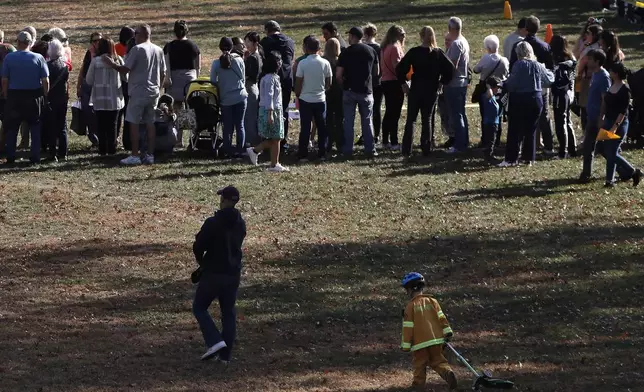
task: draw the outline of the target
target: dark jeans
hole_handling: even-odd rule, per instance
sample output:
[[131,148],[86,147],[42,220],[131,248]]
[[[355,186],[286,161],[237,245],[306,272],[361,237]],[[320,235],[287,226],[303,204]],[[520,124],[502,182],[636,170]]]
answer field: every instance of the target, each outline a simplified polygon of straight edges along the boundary
[[61,102],[50,102],[50,110],[47,111],[45,116],[44,135],[43,139],[47,141],[49,152],[51,156],[55,156],[59,158],[63,158],[67,155],[68,145],[68,139],[66,121],[67,107],[68,103],[66,100]]
[[[246,99],[236,104],[227,106],[221,105],[222,118],[223,124],[223,144],[222,146],[224,154],[231,156],[242,153],[244,148],[245,138],[244,118],[247,104],[247,100]],[[236,129],[236,147],[233,149],[232,142],[233,134]]]
[[315,122],[318,134],[318,157],[324,157],[326,153],[328,137],[325,117],[326,117],[326,102],[310,103],[299,98],[299,106],[301,130],[299,137],[298,156],[300,158],[306,158],[308,155],[308,148],[311,130],[311,124],[313,120]]
[[[494,136],[494,143],[493,148],[498,147],[500,143],[502,134],[502,129],[503,107],[504,106],[500,105],[499,122],[496,126],[496,132]],[[488,144],[488,140],[486,140],[487,133],[485,131],[485,125],[483,121],[484,117],[484,111],[483,102],[481,99],[479,102],[479,110],[481,118],[481,144],[484,148]],[[494,150],[491,151],[493,154]]]
[[556,133],[559,145],[558,155],[562,158],[568,154],[571,156],[576,156],[576,137],[570,119],[570,107],[571,101],[570,96],[566,93],[553,95],[553,109]]
[[[609,140],[599,142],[599,151],[601,151],[606,160],[606,183],[613,183],[615,179],[616,170],[621,180],[627,180],[632,178],[635,172],[634,168],[625,158],[620,155],[620,146],[626,138],[629,124],[629,120],[625,119],[620,126],[616,133],[622,137],[621,139]],[[604,124],[604,129],[610,129],[616,120],[606,118]]]
[[421,147],[424,155],[430,154],[433,135],[433,130],[431,116],[435,106],[438,94],[434,91],[410,91],[408,98],[408,114],[403,137],[402,154],[409,156],[411,153],[413,141],[414,127],[419,111],[421,115]]
[[499,124],[483,124],[482,133],[482,139],[484,151],[485,158],[492,158],[494,155],[494,151],[496,143],[499,128]]
[[[193,304],[193,313],[198,323],[204,339],[206,347],[209,348],[223,340],[228,347],[219,351],[219,357],[223,360],[230,360],[236,332],[236,313],[235,306],[240,280],[239,276],[204,273],[197,287]],[[218,330],[208,310],[211,304],[215,299],[219,300],[221,314],[222,332]]]
[[469,126],[466,111],[467,87],[444,87],[444,92],[449,113],[450,128],[454,134],[454,148],[459,151],[466,151],[469,146]]
[[532,93],[511,93],[510,98],[510,119],[506,149],[505,161],[512,163],[517,163],[522,142],[523,143],[522,154],[522,159],[527,162],[535,161],[536,157],[536,133],[543,105],[542,95],[540,91]]
[[599,131],[598,120],[596,116],[592,118],[587,118],[586,123],[586,127],[584,132],[583,151],[583,165],[581,177],[585,177],[590,178],[592,170],[592,166],[596,144],[596,139]]
[[327,151],[330,152],[334,144],[337,151],[341,153],[344,143],[344,136],[343,121],[344,117],[343,110],[343,94],[342,90],[330,90],[326,96],[326,121],[328,137],[329,137],[327,145]]
[[374,141],[377,143],[380,137],[381,132],[382,116],[381,112],[382,110],[383,93],[382,86],[373,86],[374,104],[373,118],[374,134]]
[[98,146],[98,142],[97,131],[98,127],[96,117],[92,106],[89,105],[91,96],[92,87],[83,81],[81,89],[81,108],[83,116],[83,120],[87,128],[87,136],[93,146]]
[[550,89],[544,89],[542,94],[543,104],[543,109],[540,116],[539,121],[539,131],[544,145],[544,149],[550,151],[554,149],[553,140],[553,133],[549,111],[550,101]]
[[398,124],[400,119],[405,96],[401,84],[397,81],[383,81],[381,85],[385,103],[385,113],[382,122],[382,145],[387,144],[398,145]]
[[98,127],[99,154],[103,155],[107,154],[112,155],[116,153],[117,134],[119,110],[110,111],[106,110],[97,110],[95,113],[97,119]]
[[4,122],[3,123],[4,128],[6,145],[5,152],[8,162],[15,161],[17,140],[18,132],[23,121],[27,123],[29,127],[31,135],[30,161],[35,162],[39,162],[41,149],[41,117],[43,106],[43,99],[42,90],[9,90],[5,106]]
[[288,140],[289,122],[289,108],[290,100],[293,88],[293,80],[290,78],[286,78],[281,80],[282,96],[282,104],[284,120],[284,140],[286,141]]

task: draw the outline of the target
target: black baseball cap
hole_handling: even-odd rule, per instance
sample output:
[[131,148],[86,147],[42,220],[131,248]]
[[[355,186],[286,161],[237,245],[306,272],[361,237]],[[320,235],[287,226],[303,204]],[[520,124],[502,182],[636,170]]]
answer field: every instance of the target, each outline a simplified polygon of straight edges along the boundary
[[237,188],[231,185],[217,191],[217,194],[221,196],[226,200],[228,200],[232,201],[236,203],[240,200],[240,194]]
[[354,36],[359,39],[362,39],[364,35],[363,29],[359,27],[354,26],[346,33]]

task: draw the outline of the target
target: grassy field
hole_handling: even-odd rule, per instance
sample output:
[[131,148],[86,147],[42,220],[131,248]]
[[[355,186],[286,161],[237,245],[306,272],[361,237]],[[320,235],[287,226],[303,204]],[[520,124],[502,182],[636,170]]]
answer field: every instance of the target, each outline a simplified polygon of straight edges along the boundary
[[[644,312],[643,193],[623,183],[608,191],[603,188],[604,159],[598,159],[594,172],[597,181],[587,185],[576,185],[580,161],[540,161],[533,167],[502,169],[490,168],[476,153],[454,158],[437,151],[432,157],[403,162],[399,155],[386,154],[372,161],[358,159],[321,165],[295,165],[290,156],[291,174],[273,176],[243,162],[222,162],[181,152],[151,167],[123,168],[87,152],[88,141],[74,136],[70,159],[64,163],[0,170],[0,391],[85,392],[148,391],[316,391],[391,392],[404,390],[411,381],[410,357],[399,352],[400,310],[406,301],[398,280],[411,269],[424,273],[456,332],[455,345],[478,366],[515,381],[519,391],[644,391],[643,355]],[[170,38],[171,23],[177,18],[187,19],[208,63],[214,58],[219,37],[261,28],[265,20],[274,17],[298,41],[330,19],[344,28],[371,20],[384,32],[390,23],[400,23],[410,32],[430,23],[442,35],[450,15],[461,15],[476,59],[480,58],[483,37],[491,33],[506,36],[514,22],[501,20],[503,1],[379,0],[344,3],[322,0],[314,5],[296,0],[269,3],[225,0],[72,2],[31,0],[0,2],[1,14],[14,16],[0,27],[8,34],[30,23],[43,30],[56,24],[71,34],[76,64],[80,64],[83,42],[93,30],[116,33],[122,24],[145,20],[153,25],[153,39],[159,44]],[[195,232],[217,204],[216,189],[229,184],[236,184],[242,192],[240,207],[248,223],[245,268],[239,302],[239,336],[233,364],[226,369],[198,360],[204,346],[190,307],[194,288],[188,278],[194,266],[190,245]],[[513,1],[514,15],[535,14],[572,38],[598,2],[591,0]],[[631,26],[610,18],[607,25],[619,31],[630,66],[644,63],[644,38]],[[644,163],[643,152],[630,150],[625,155],[636,164]],[[431,390],[445,390],[439,377],[430,376]],[[460,366],[456,372],[466,386],[470,376]],[[478,130],[472,125],[472,142],[477,142]]]

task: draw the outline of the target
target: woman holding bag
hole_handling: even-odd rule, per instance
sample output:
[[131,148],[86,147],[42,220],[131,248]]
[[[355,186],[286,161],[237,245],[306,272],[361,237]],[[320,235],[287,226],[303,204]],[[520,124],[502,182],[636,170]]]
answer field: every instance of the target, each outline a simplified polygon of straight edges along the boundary
[[[503,82],[506,80],[509,74],[509,63],[508,59],[500,55],[498,51],[500,43],[499,38],[495,35],[489,35],[483,41],[484,47],[487,53],[483,55],[481,59],[473,69],[473,72],[481,75],[479,84],[475,87],[472,98],[472,103],[478,103],[481,116],[483,120],[483,100],[481,100],[481,96],[488,91],[486,84],[486,80],[491,77],[496,77]],[[483,122],[481,122],[481,145],[486,145],[486,141],[483,136]],[[497,143],[500,142],[501,132],[502,134],[500,123],[496,137]]]

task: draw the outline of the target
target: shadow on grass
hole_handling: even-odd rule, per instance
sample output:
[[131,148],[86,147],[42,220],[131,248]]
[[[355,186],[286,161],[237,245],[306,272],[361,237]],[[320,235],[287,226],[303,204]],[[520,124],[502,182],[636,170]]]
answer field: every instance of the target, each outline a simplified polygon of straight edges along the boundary
[[567,193],[583,191],[583,189],[570,187],[579,183],[578,179],[574,178],[562,178],[542,181],[536,181],[530,184],[526,184],[507,186],[500,188],[485,188],[462,190],[451,194],[456,197],[456,202],[489,199],[497,199],[521,197],[541,197],[558,193]]
[[[644,265],[641,249],[644,227],[632,221],[621,224],[592,227],[561,226],[494,233],[475,233],[454,237],[386,238],[366,243],[295,244],[271,250],[274,245],[250,248],[248,257],[265,254],[260,263],[249,261],[239,301],[239,332],[235,366],[223,374],[198,362],[202,341],[190,312],[191,287],[187,278],[162,278],[157,270],[146,276],[108,265],[131,256],[143,256],[152,264],[184,257],[188,248],[159,244],[118,244],[110,242],[76,242],[66,251],[55,248],[15,252],[1,269],[17,285],[34,283],[34,275],[85,280],[84,285],[91,288],[86,299],[52,298],[40,305],[24,305],[32,300],[43,303],[36,290],[12,296],[7,289],[2,302],[11,303],[0,327],[5,340],[0,357],[3,367],[10,370],[4,382],[10,391],[75,385],[124,391],[131,385],[153,388],[174,383],[219,382],[229,386],[248,384],[248,371],[261,372],[265,377],[288,378],[313,372],[334,371],[374,372],[408,369],[408,356],[398,353],[400,310],[406,300],[398,285],[401,275],[414,269],[427,276],[430,291],[436,294],[457,333],[457,346],[502,377],[511,378],[528,390],[539,390],[543,375],[539,369],[566,369],[549,371],[553,391],[590,390],[601,380],[618,389],[641,384],[644,378],[637,373],[624,373],[622,364],[644,359],[637,347],[644,332],[639,300],[644,294]],[[305,382],[309,388],[325,386],[321,376]],[[364,390],[398,390],[398,385]],[[251,381],[250,386],[261,391],[261,381]],[[528,368],[516,367],[522,361]]]

